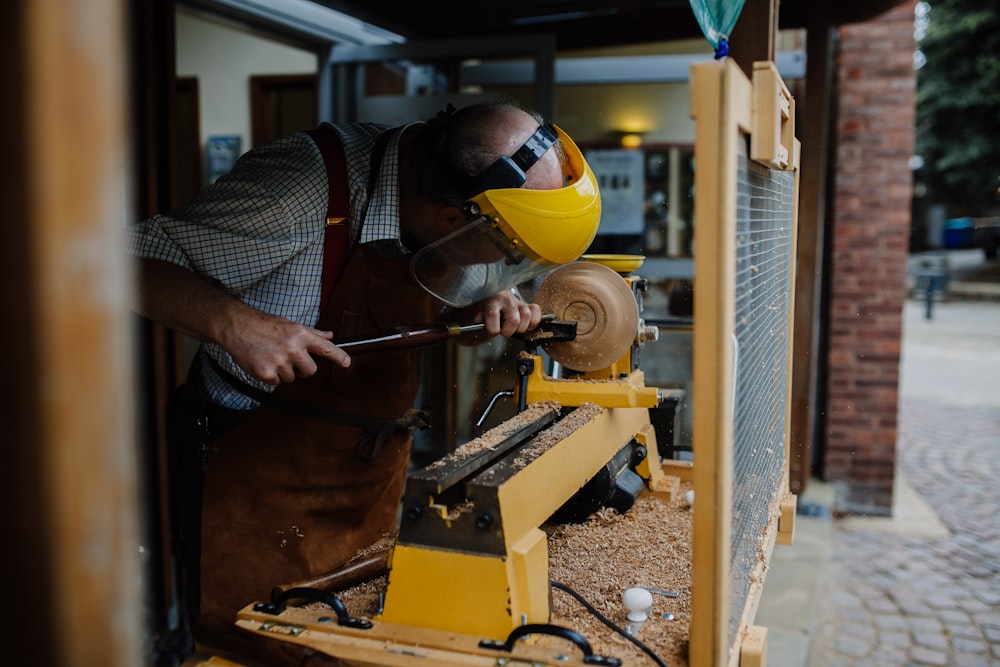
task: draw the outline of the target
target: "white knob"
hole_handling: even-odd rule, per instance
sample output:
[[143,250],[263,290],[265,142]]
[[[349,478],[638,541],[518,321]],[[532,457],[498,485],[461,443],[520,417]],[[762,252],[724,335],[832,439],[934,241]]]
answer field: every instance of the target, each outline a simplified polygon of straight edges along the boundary
[[640,622],[645,621],[648,617],[648,611],[653,603],[653,598],[651,593],[646,588],[634,587],[624,591],[623,596],[623,603],[628,611],[627,616],[630,621],[636,621]]

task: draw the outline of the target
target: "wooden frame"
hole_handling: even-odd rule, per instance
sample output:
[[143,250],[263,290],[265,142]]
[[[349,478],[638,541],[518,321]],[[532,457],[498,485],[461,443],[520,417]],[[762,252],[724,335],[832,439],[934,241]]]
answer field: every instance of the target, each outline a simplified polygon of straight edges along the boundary
[[[735,356],[737,177],[741,145],[750,140],[749,157],[769,168],[793,172],[796,191],[799,147],[790,130],[794,125],[794,103],[770,62],[755,63],[752,83],[733,61],[698,63],[691,67],[692,113],[696,123],[695,228],[696,241],[693,385],[694,424],[693,433],[695,507],[693,520],[692,611],[689,654],[691,667],[712,667],[720,665],[761,664],[766,652],[766,632],[752,626],[774,543],[790,542],[794,516],[794,497],[788,494],[790,400],[785,399],[782,476],[776,496],[759,499],[770,516],[760,548],[761,557],[750,574],[750,587],[736,633],[731,632],[728,622],[733,607],[730,560],[733,528]],[[786,386],[790,386],[793,300],[789,294]],[[793,205],[792,248],[797,207]],[[794,257],[790,282],[794,285]]]

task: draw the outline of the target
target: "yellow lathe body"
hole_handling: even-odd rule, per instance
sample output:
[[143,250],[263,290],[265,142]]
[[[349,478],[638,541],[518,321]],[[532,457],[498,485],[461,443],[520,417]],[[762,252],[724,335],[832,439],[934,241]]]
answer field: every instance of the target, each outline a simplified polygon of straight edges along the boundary
[[558,404],[536,404],[528,414],[539,414],[524,427],[532,434],[512,458],[503,459],[467,481],[461,481],[460,508],[443,500],[457,489],[448,484],[467,461],[461,448],[440,463],[410,478],[404,500],[400,535],[391,557],[389,582],[382,619],[394,623],[420,626],[504,639],[515,627],[528,623],[546,623],[549,619],[547,539],[539,527],[632,441],[643,443],[647,488],[655,488],[661,474],[655,439],[646,408],[603,409],[586,403],[563,420],[582,414],[587,418],[568,433],[561,433]]

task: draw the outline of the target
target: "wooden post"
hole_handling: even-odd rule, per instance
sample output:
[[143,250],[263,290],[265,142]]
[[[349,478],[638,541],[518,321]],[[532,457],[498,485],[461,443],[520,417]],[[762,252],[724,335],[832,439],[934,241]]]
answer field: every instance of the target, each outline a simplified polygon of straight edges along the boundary
[[62,666],[127,667],[142,664],[139,511],[132,418],[131,351],[128,311],[129,270],[119,238],[128,206],[127,114],[124,3],[117,0],[36,0],[1,3],[0,18],[7,27],[0,64],[5,100],[0,112],[6,132],[3,196],[6,218],[0,250],[7,275],[0,290],[5,321],[2,338],[8,380],[5,407],[3,506],[8,520],[4,536],[3,589],[11,607],[4,630],[6,663]]
[[730,45],[729,57],[735,61],[748,76],[752,75],[754,61],[773,61],[775,56],[776,42],[778,26],[779,0],[746,0],[729,41]]
[[796,133],[801,139],[802,151],[797,266],[795,293],[796,308],[794,321],[790,471],[790,491],[799,495],[803,492],[810,476],[813,443],[816,430],[817,369],[820,355],[818,337],[822,327],[824,258],[828,169],[829,135],[833,59],[832,46],[832,6],[828,3],[810,4],[807,33],[807,88],[796,118],[801,124]]

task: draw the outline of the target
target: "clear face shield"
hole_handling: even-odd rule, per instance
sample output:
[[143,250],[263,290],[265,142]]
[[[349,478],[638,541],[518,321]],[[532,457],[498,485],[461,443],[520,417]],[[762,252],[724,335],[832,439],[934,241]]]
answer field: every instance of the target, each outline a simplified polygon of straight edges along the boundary
[[[412,273],[420,285],[433,295],[451,306],[462,307],[475,303],[539,276],[565,263],[574,261],[586,250],[595,235],[600,216],[600,201],[596,180],[579,150],[569,137],[555,126],[542,127],[525,144],[533,153],[526,166],[518,161],[518,154],[497,161],[510,164],[501,167],[501,172],[512,167],[520,172],[520,181],[512,187],[490,187],[503,179],[496,179],[497,163],[487,169],[487,189],[473,197],[466,205],[470,221],[458,230],[418,251],[412,261]],[[553,190],[528,190],[520,188],[526,169],[552,145],[558,138],[566,155],[566,186]],[[543,130],[551,135],[551,140],[546,136],[539,137]]]
[[557,266],[546,262],[534,260],[525,255],[486,215],[478,218],[440,240],[418,251],[413,260],[413,274],[424,289],[451,306],[462,307],[477,302],[529,280]]

